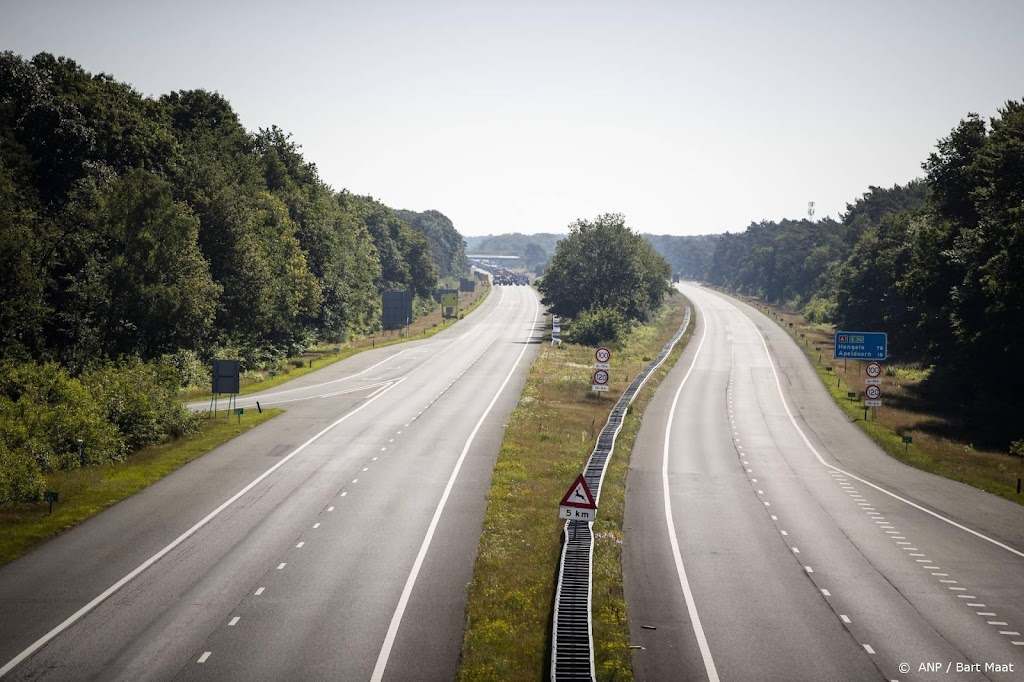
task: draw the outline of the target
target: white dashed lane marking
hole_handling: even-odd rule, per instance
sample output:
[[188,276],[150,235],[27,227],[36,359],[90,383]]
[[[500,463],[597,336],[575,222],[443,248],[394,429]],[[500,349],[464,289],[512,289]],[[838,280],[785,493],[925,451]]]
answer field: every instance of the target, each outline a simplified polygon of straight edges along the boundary
[[228,625],[230,626],[234,626],[239,622],[240,618],[239,616],[235,616],[229,621]]
[[208,651],[202,654],[199,658],[197,662],[200,663],[205,663],[206,661],[210,656],[212,652]]

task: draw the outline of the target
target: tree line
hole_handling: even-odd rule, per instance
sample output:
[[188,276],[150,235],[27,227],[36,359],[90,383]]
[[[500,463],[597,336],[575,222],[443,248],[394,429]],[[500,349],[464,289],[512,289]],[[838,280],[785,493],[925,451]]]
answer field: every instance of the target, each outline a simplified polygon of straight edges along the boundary
[[690,237],[647,237],[681,275],[803,311],[811,320],[829,322],[846,329],[887,332],[892,359],[903,362],[917,362],[934,368],[924,389],[958,413],[977,439],[1004,447],[1022,436],[1017,419],[1024,369],[1024,103],[1009,100],[990,121],[972,113],[962,120],[923,162],[924,178],[887,189],[872,187],[852,203],[838,220],[789,220],[753,223],[744,232]]
[[[204,376],[199,368],[214,357],[238,357],[245,369],[269,368],[316,342],[335,342],[380,330],[380,292],[403,288],[428,301],[442,276],[462,276],[467,267],[462,237],[442,212],[396,211],[375,199],[329,188],[289,134],[276,127],[248,132],[225,97],[205,90],[185,90],[151,99],[106,74],[89,74],[72,60],[43,53],[28,60],[8,51],[0,53],[0,364],[0,474],[28,466],[37,472],[80,462],[70,431],[54,442],[40,431],[45,420],[25,421],[48,406],[101,414],[101,386],[119,382],[93,380],[104,372],[129,371],[152,387],[152,396],[168,396],[166,382],[192,382]],[[120,457],[140,441],[129,427],[118,438],[97,436],[87,445],[93,461]],[[179,414],[172,429],[150,428],[150,433],[188,430],[190,422]],[[38,383],[41,372],[59,377],[60,389]],[[135,361],[175,370],[139,370]]]

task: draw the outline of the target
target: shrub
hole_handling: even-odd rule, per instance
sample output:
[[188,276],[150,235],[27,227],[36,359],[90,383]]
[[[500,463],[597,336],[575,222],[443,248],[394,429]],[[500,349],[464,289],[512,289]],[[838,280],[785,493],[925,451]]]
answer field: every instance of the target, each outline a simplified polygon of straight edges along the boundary
[[617,310],[610,308],[599,308],[597,309],[584,311],[577,315],[570,325],[568,337],[571,343],[593,346],[604,344],[617,344],[624,336],[628,329],[628,324],[624,316]]
[[18,456],[29,456],[41,472],[78,467],[79,463],[77,438],[85,441],[86,462],[96,462],[122,459],[127,449],[118,429],[105,418],[103,406],[89,393],[78,379],[71,378],[63,368],[53,362],[40,365],[32,363],[7,364],[0,368],[0,442]]
[[804,307],[802,312],[807,321],[813,323],[825,323],[831,321],[835,312],[836,304],[834,300],[824,298],[815,296],[811,298]]
[[195,351],[180,350],[174,353],[162,356],[160,363],[173,367],[177,374],[180,389],[203,388],[208,390],[211,385],[211,363],[204,362]]
[[17,502],[38,500],[41,496],[45,488],[45,481],[37,465],[24,450],[20,451],[11,450],[0,439],[0,507],[10,506]]
[[108,362],[93,364],[81,377],[82,382],[103,408],[107,420],[119,430],[128,448],[134,450],[194,431],[199,426],[198,417],[177,402],[180,379],[175,366],[163,363],[144,363],[136,357],[116,363]]

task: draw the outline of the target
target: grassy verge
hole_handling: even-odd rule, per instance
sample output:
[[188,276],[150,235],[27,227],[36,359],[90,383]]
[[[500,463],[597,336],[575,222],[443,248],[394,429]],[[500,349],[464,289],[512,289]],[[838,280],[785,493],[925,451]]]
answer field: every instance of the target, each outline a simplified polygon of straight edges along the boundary
[[[559,347],[543,344],[528,378],[519,404],[511,415],[495,468],[472,582],[470,586],[459,680],[540,680],[548,669],[551,617],[563,522],[557,518],[559,499],[584,465],[618,395],[674,334],[683,319],[685,300],[675,295],[657,320],[634,331],[622,349],[613,351],[611,390],[605,397],[590,391],[594,349],[566,344]],[[633,405],[621,431],[603,485],[595,531],[593,598],[595,659],[599,680],[632,680],[621,570],[622,518],[628,462],[642,412],[653,391],[686,343],[685,338],[668,362],[654,374]]]
[[60,497],[51,515],[45,502],[25,503],[9,509],[0,509],[0,565],[10,562],[42,542],[80,523],[110,506],[134,494],[187,463],[280,413],[282,409],[267,409],[261,414],[247,412],[240,420],[235,416],[205,420],[200,433],[166,444],[144,448],[124,461],[110,466],[99,466],[71,471],[56,472],[47,476],[47,489],[59,492]]
[[[1024,477],[1024,459],[1003,452],[980,449],[958,434],[961,430],[955,417],[928,400],[921,390],[921,383],[928,377],[928,368],[885,362],[882,380],[882,406],[865,413],[863,398],[865,373],[863,361],[833,359],[834,326],[808,323],[801,315],[745,297],[739,297],[764,312],[794,337],[838,406],[892,457],[922,470],[959,481],[1024,505],[1024,494],[1017,495],[1017,480]],[[911,438],[912,442],[904,444],[903,437]]]
[[[385,331],[373,336],[338,344],[325,344],[311,348],[300,357],[290,358],[283,362],[281,368],[275,371],[253,373],[240,379],[240,394],[247,394],[272,388],[369,349],[397,344],[410,340],[428,338],[457,323],[458,319],[443,319],[439,307],[431,312],[416,319],[407,329]],[[491,290],[491,286],[478,286],[474,293],[459,293],[459,313],[463,316],[473,311],[484,301]],[[197,389],[182,395],[186,401],[198,401],[212,398],[209,392]]]

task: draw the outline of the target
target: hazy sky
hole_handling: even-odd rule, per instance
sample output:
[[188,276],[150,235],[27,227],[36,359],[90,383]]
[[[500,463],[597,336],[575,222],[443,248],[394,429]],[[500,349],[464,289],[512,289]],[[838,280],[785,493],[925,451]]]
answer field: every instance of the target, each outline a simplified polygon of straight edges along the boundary
[[629,225],[643,232],[689,234],[742,230],[753,220],[805,217],[808,201],[816,201],[817,217],[838,215],[870,185],[889,186],[921,176],[920,164],[968,111],[992,117],[1007,99],[1024,99],[1024,1],[688,2],[368,2],[193,2],[0,0],[0,48],[30,57],[42,50],[72,58],[91,73],[106,72],[153,97],[176,90],[203,88],[224,94],[250,130],[275,124],[290,132],[330,186],[372,196],[395,208],[442,210],[463,234],[563,231],[571,221],[608,212],[624,212]]

